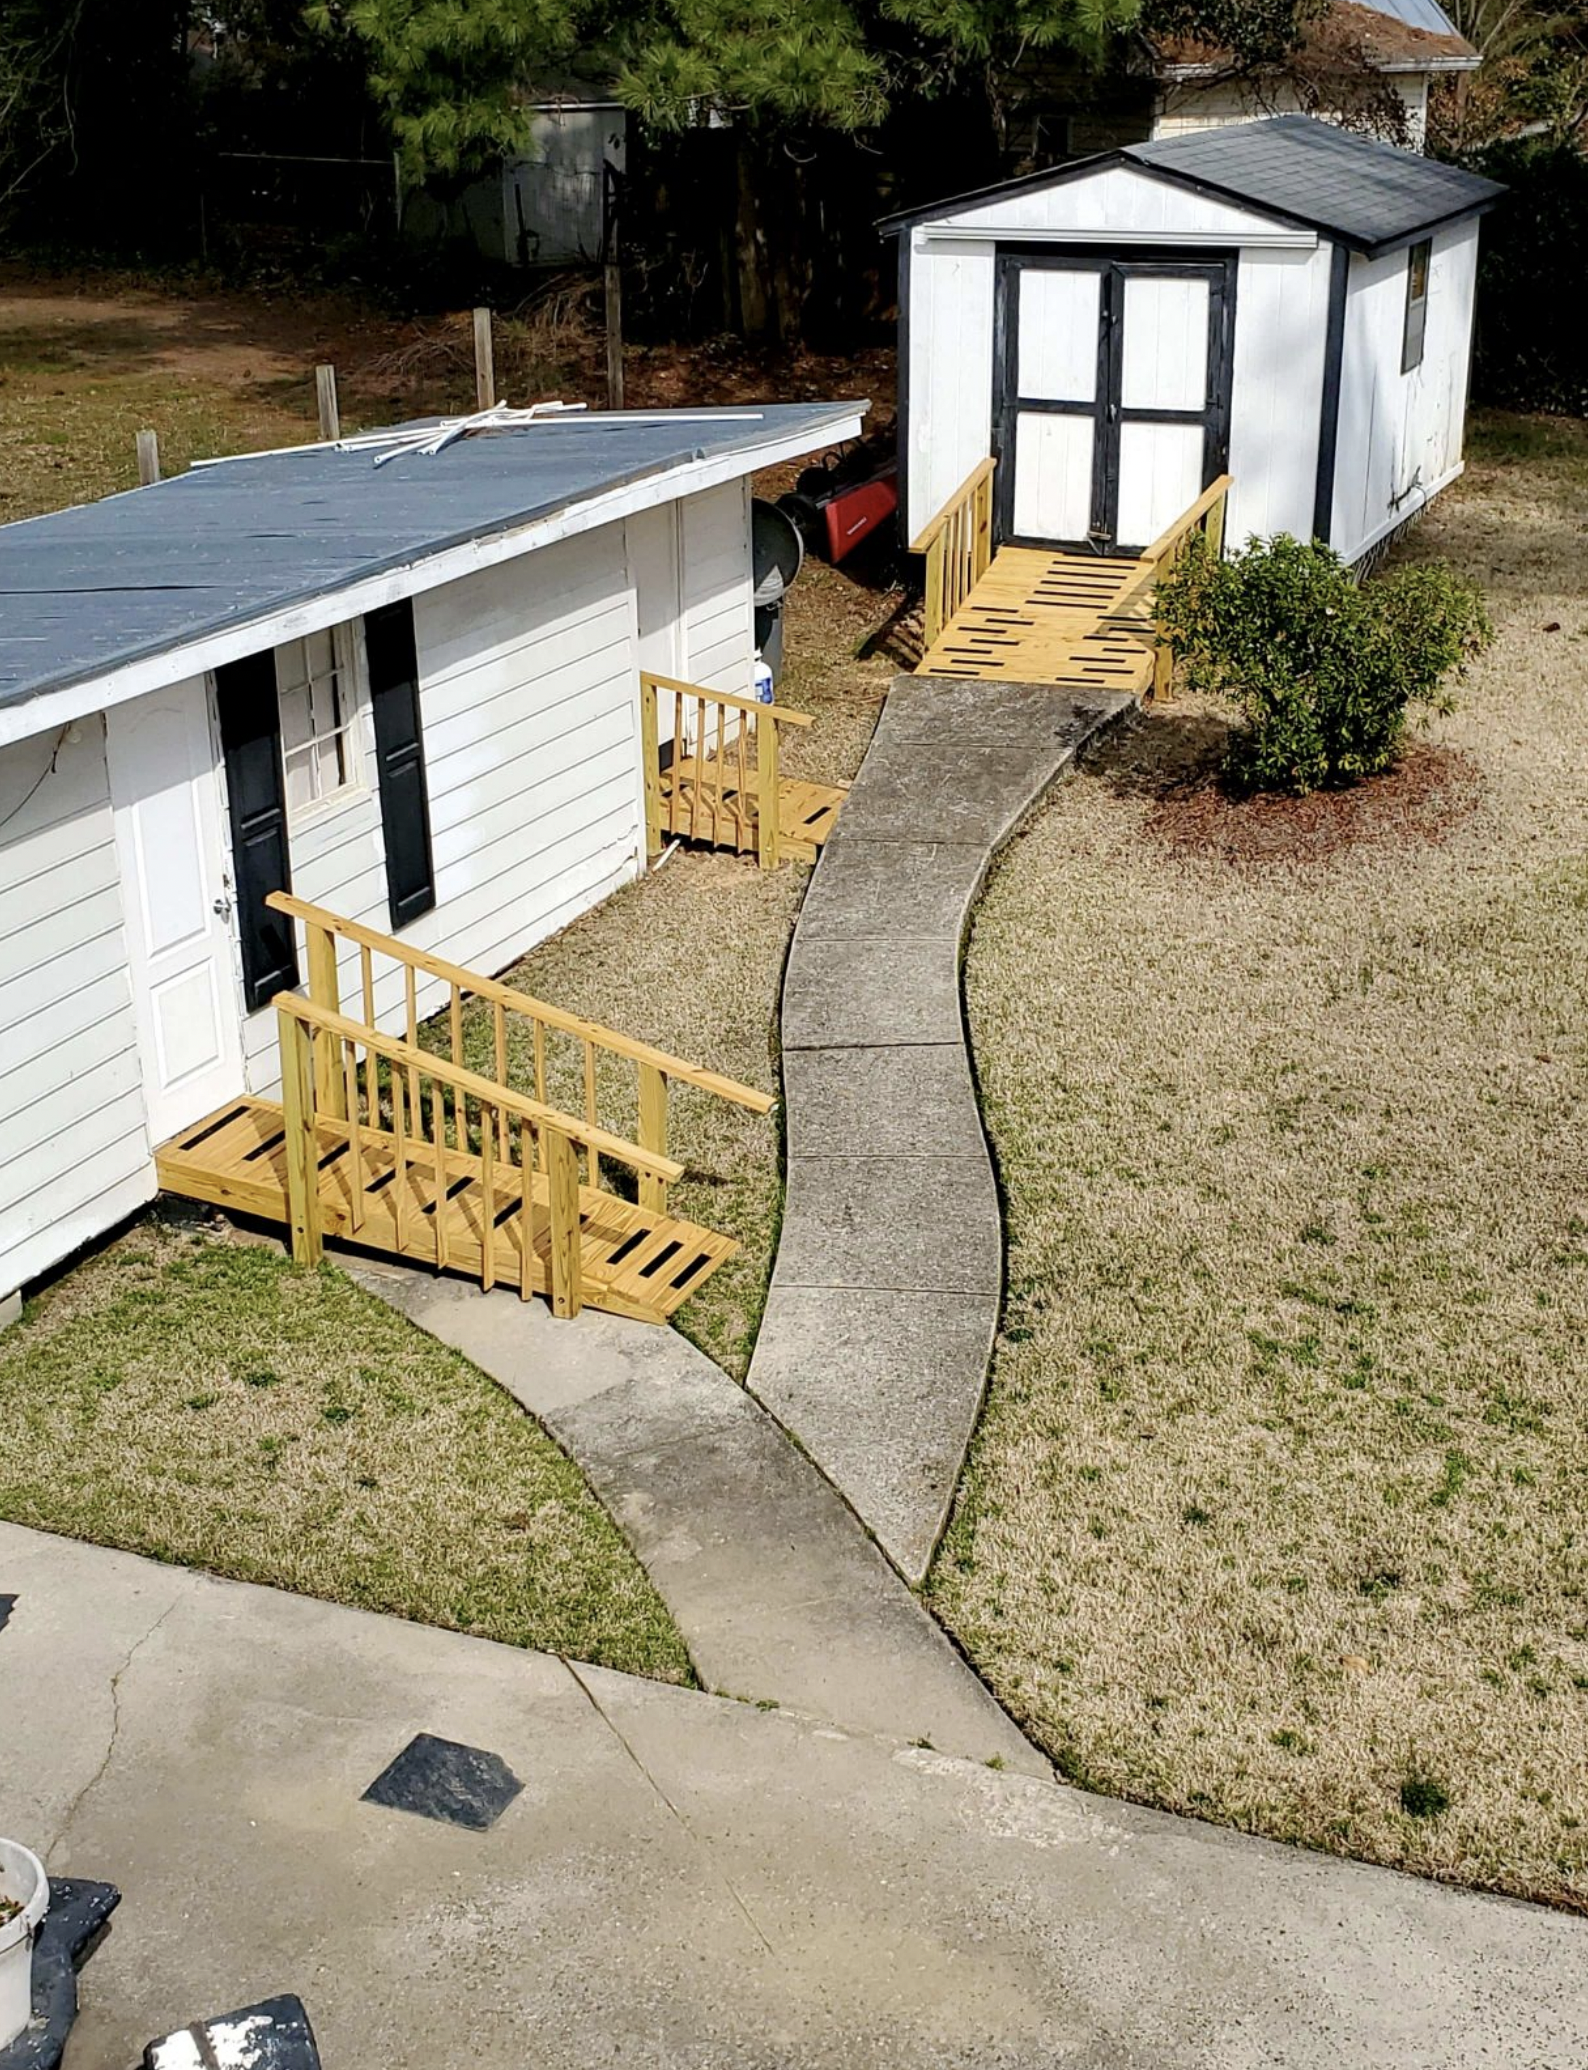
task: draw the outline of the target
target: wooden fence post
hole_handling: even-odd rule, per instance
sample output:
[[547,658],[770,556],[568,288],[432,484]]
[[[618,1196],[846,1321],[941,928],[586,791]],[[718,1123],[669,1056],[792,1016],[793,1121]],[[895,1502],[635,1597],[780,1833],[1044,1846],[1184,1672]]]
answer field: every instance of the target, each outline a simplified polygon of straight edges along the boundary
[[554,1316],[571,1319],[580,1313],[582,1306],[580,1212],[577,1154],[572,1140],[556,1129],[542,1127],[540,1131],[543,1171],[548,1190],[551,1303]]
[[663,846],[662,828],[657,691],[654,681],[642,673],[640,680],[640,717],[646,856],[647,865],[660,853]]
[[489,307],[476,307],[473,312],[473,330],[477,409],[484,410],[493,407],[496,400],[493,350],[492,315]]
[[152,429],[142,429],[136,433],[136,449],[139,486],[150,486],[160,482],[161,472],[157,432]]
[[[667,1147],[668,1087],[666,1075],[660,1067],[643,1062],[638,1065],[638,1140],[640,1147],[657,1155],[665,1155]],[[664,1212],[667,1205],[667,1181],[658,1175],[641,1172],[638,1187],[640,1206],[654,1212]]]
[[278,1008],[278,1033],[282,1069],[284,1142],[292,1252],[295,1262],[308,1268],[318,1264],[323,1253],[318,1182],[318,1145],[315,1127],[314,1059],[311,1033],[287,1008]]
[[609,261],[604,268],[604,292],[607,404],[608,410],[621,411],[624,407],[624,390],[622,281],[620,265]]
[[330,363],[316,364],[315,375],[320,438],[324,442],[334,442],[340,439],[340,426],[335,369]]
[[757,742],[757,849],[761,868],[769,870],[778,867],[781,857],[779,753],[777,722],[765,709],[756,714]]
[[[335,939],[329,929],[311,922],[305,922],[309,998],[314,1004],[334,1014],[341,1014],[341,1001]],[[329,1042],[321,1042],[316,1061],[314,1092],[318,1111],[346,1120],[345,1088]]]

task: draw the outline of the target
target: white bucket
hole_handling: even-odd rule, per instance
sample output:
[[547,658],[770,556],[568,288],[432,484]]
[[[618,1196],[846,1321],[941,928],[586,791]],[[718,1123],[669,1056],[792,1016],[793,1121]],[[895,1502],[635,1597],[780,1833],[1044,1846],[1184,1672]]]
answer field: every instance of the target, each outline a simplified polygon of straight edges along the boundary
[[0,1838],[0,1897],[20,1903],[21,1911],[0,1925],[0,2050],[11,2044],[27,2025],[32,2013],[32,1947],[49,1905],[48,1877],[38,1857],[17,1843]]

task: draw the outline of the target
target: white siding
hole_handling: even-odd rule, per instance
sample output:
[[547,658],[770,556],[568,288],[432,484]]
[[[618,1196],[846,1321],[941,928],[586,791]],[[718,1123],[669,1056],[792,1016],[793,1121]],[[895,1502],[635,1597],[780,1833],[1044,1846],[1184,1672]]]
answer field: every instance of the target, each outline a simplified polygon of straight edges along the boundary
[[[1224,80],[1182,82],[1166,89],[1151,132],[1155,139],[1293,113],[1316,115],[1326,120],[1339,120],[1336,110],[1304,104],[1293,86],[1284,82],[1264,82],[1259,86]],[[1412,149],[1422,150],[1426,134],[1428,75],[1421,73],[1381,75],[1383,85],[1398,94],[1405,107],[1406,130],[1403,142]],[[1401,143],[1403,137],[1392,135],[1386,140]]]
[[741,479],[685,500],[681,503],[682,673],[685,680],[738,697],[752,695],[755,651],[751,581],[749,483]]
[[1286,229],[1271,218],[1197,193],[1189,188],[1125,167],[1112,167],[1089,175],[1062,180],[1054,185],[1006,193],[989,201],[945,215],[940,221],[974,235],[1009,237],[1031,232],[1071,234],[1094,242],[1160,236],[1178,241],[1193,237],[1212,245],[1242,242],[1242,238],[1271,239]]
[[47,768],[58,737],[43,736],[0,750],[0,819],[21,807],[0,838],[0,1146],[0,1296],[41,1274],[153,1196],[155,1186],[139,1082],[138,1058],[101,720],[79,724],[76,739],[61,742],[56,767],[25,806],[21,802]]
[[1411,515],[1459,469],[1471,343],[1478,228],[1472,220],[1434,236],[1422,364],[1405,375],[1401,371],[1408,259],[1405,249],[1374,261],[1353,257],[1348,288],[1333,526],[1333,545],[1350,560]]
[[991,449],[995,251],[992,241],[966,240],[917,242],[910,261],[907,505],[906,536],[914,538]]
[[[636,624],[620,523],[417,597],[415,618],[437,905],[404,931],[404,939],[469,968],[494,974],[636,875],[643,839],[638,766]],[[294,892],[383,931],[389,927],[378,799],[373,793],[291,837]],[[251,1083],[259,1093],[273,1090],[279,1074],[273,1017],[266,1011],[248,1020]],[[399,1032],[404,1018],[400,977],[389,968],[376,997],[380,1025]],[[733,600],[703,577],[698,589],[703,626],[723,626]],[[342,959],[343,998],[351,1009],[360,995],[357,951]],[[748,621],[747,547],[738,560],[738,616]],[[420,987],[421,1015],[443,1002],[443,987]],[[736,483],[729,492],[743,534],[743,493]]]
[[1270,250],[1241,252],[1237,280],[1229,469],[1234,481],[1226,526],[1231,545],[1284,530],[1303,540],[1312,537],[1332,249],[1325,245],[1314,251]]

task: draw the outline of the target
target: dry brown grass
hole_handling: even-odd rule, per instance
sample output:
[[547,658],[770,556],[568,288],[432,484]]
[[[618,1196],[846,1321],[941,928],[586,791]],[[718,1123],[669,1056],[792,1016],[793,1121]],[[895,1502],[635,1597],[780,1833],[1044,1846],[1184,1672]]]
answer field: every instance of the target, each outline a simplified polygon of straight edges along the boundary
[[[796,863],[765,873],[749,858],[679,849],[659,869],[615,896],[522,960],[507,976],[530,993],[771,1093],[778,1090],[777,1004],[783,964],[809,870]],[[669,1150],[687,1169],[669,1193],[673,1211],[734,1237],[742,1247],[678,1312],[675,1325],[737,1378],[746,1374],[761,1314],[781,1220],[782,1152],[778,1114],[763,1118],[682,1086],[670,1096]],[[789,669],[778,700],[815,714],[819,722],[792,740],[785,770],[818,781],[845,782],[858,766],[892,673],[886,659],[855,663],[852,650],[883,614],[888,601],[839,572],[811,563],[789,600]],[[614,1062],[598,1071],[598,1113],[604,1124],[632,1137],[636,1124],[633,1066]],[[548,1046],[548,1098],[574,1112],[582,1111],[582,1052],[553,1040]],[[472,1061],[489,1070],[493,1037],[490,1015],[476,1006],[466,1010],[465,1043]],[[515,1034],[508,1076],[522,1087],[534,1084],[527,1038]]]
[[1012,851],[980,911],[966,976],[978,1061],[1009,1200],[1009,1300],[986,1412],[931,1591],[935,1605],[1002,1696],[1072,1775],[1106,1790],[1438,1876],[1588,1906],[1588,1172],[1581,1141],[1588,1068],[1588,581],[1588,426],[1490,425],[1466,484],[1443,502],[1412,550],[1445,554],[1485,584],[1500,633],[1433,737],[1476,768],[1476,806],[1437,843],[1373,828],[1333,853],[1287,863],[1173,849],[1153,829],[1155,773],[1205,716],[1181,704],[1140,724],[1060,795]]

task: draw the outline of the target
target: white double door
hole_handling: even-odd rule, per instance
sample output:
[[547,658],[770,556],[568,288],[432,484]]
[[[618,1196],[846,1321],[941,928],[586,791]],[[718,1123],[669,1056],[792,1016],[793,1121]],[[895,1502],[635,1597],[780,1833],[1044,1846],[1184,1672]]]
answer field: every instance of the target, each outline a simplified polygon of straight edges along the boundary
[[1155,539],[1224,468],[1228,437],[1231,296],[1228,261],[1127,260],[1005,253],[1000,260],[1001,346],[997,408],[1000,460],[999,535],[1013,541],[1089,546],[1108,552],[1139,550]]
[[159,1144],[241,1092],[244,1082],[239,993],[235,976],[230,894],[207,682],[199,677],[108,710],[106,745],[145,1101],[152,1141]]

